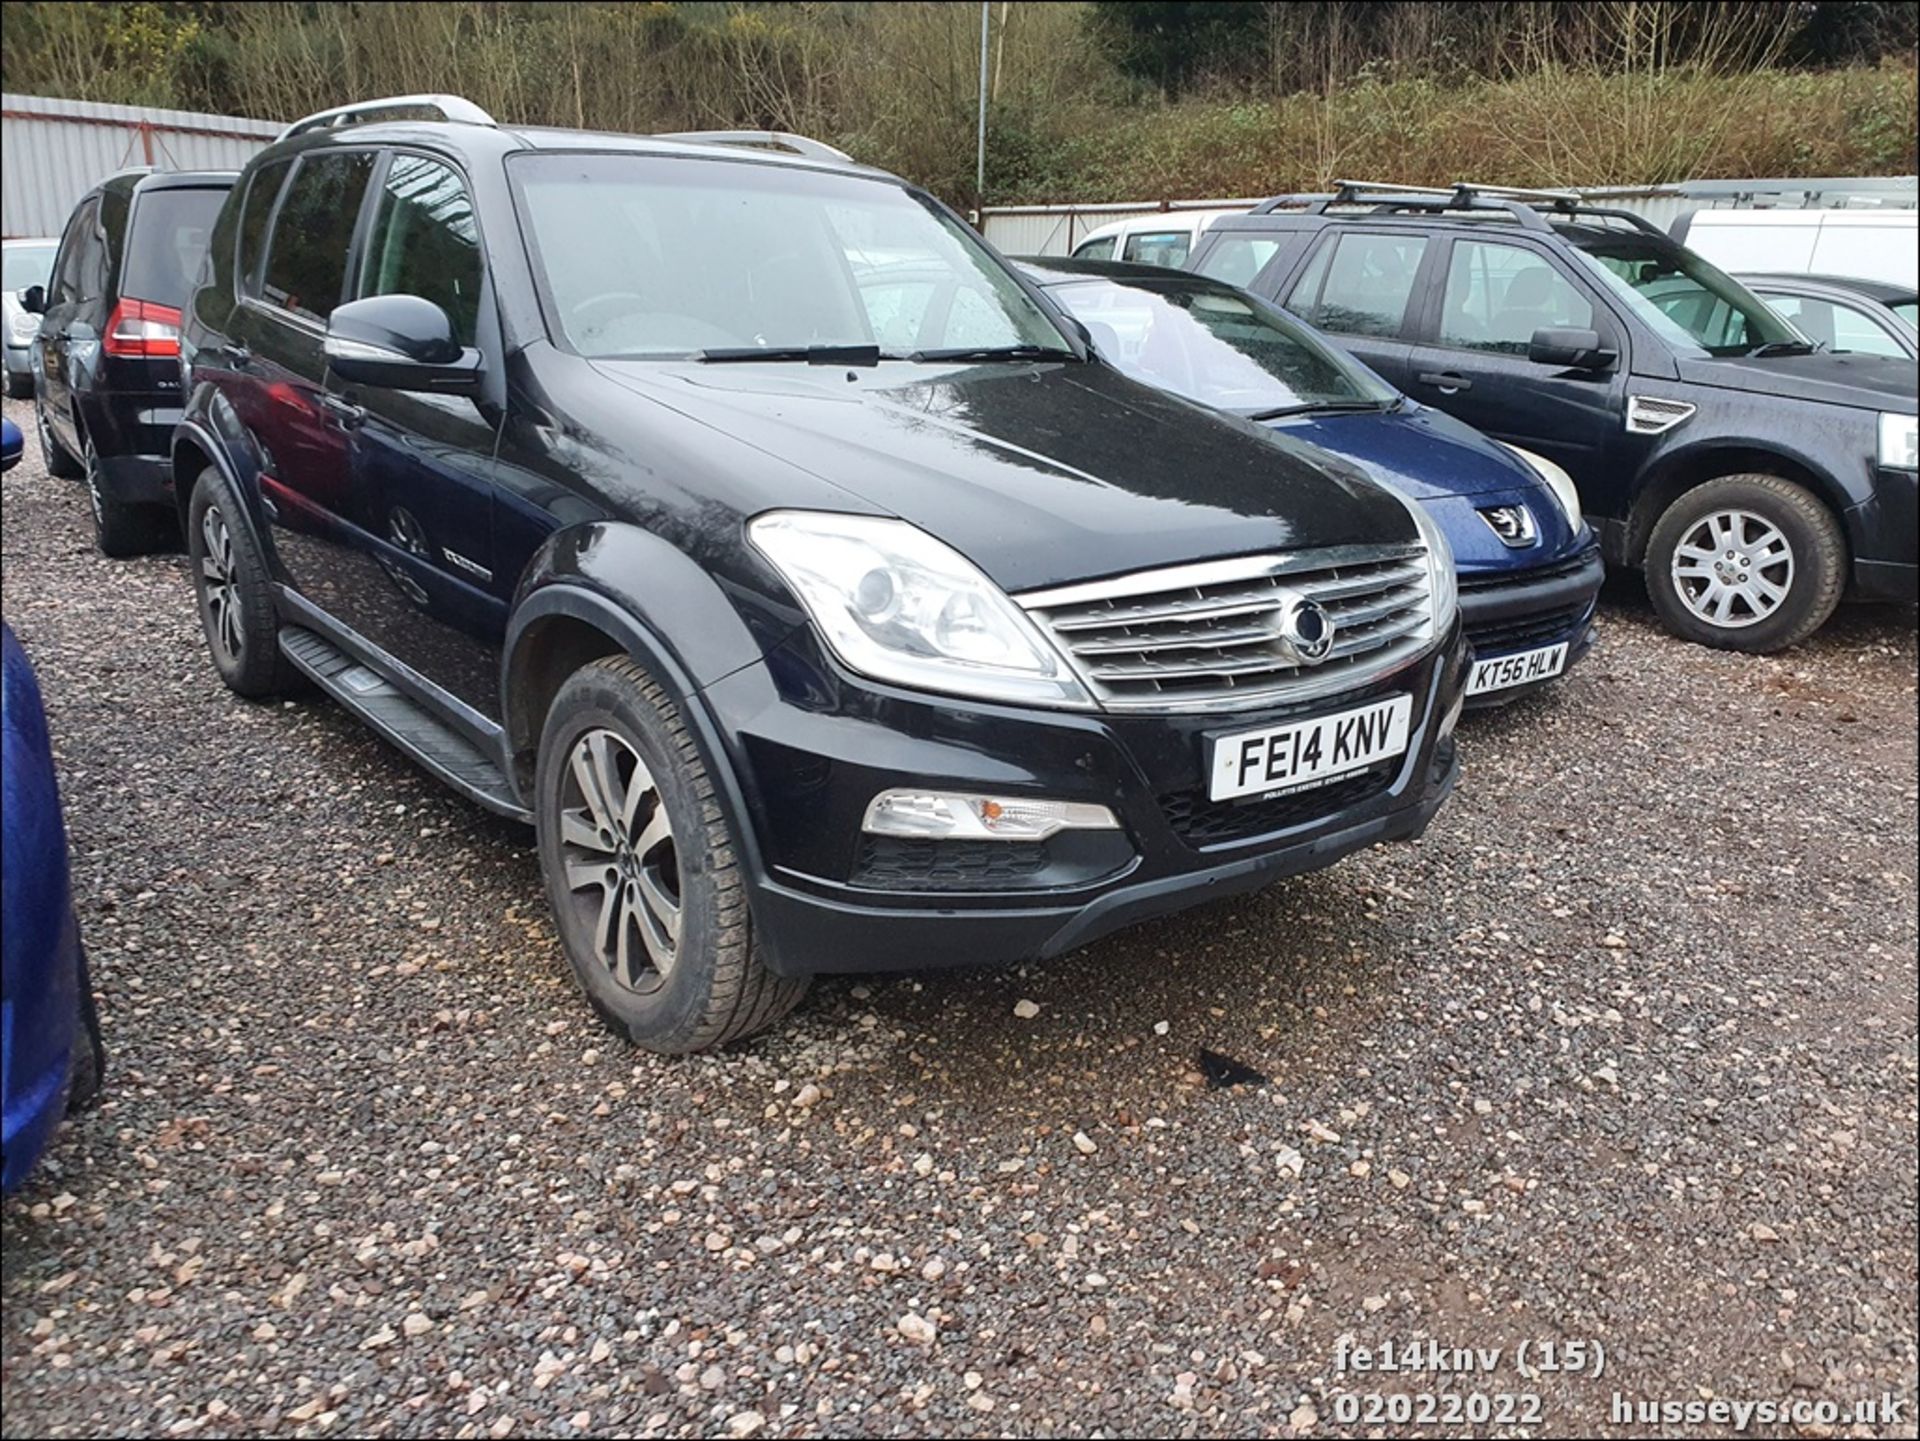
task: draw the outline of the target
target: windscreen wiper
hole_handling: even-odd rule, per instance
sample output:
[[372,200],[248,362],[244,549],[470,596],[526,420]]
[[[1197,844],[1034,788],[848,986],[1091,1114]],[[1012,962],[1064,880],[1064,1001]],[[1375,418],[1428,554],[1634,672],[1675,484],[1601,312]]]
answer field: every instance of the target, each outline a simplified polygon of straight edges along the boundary
[[693,352],[691,358],[702,363],[780,362],[831,365],[876,366],[881,358],[878,345],[843,345],[837,346],[739,347],[703,349]]
[[1777,341],[1763,344],[1746,351],[1747,357],[1759,357],[1812,354],[1816,351],[1817,347],[1810,343],[1802,341]]
[[947,362],[966,361],[985,362],[1043,360],[1059,360],[1072,361],[1078,358],[1072,351],[1061,347],[1023,344],[991,347],[964,347],[917,350],[903,357],[911,362]]
[[1241,412],[1244,418],[1255,421],[1264,421],[1306,414],[1348,412],[1380,412],[1397,406],[1398,401],[1319,401],[1303,403],[1254,412]]

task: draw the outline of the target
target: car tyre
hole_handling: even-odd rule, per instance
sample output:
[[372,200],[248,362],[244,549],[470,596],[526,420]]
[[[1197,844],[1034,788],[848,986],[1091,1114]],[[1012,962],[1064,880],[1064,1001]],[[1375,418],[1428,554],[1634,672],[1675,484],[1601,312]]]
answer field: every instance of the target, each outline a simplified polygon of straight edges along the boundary
[[547,714],[536,763],[535,814],[540,857],[563,950],[590,1003],[611,1029],[642,1048],[673,1055],[711,1049],[762,1030],[793,1008],[807,990],[807,978],[779,977],[767,968],[754,938],[736,841],[708,770],[674,699],[641,665],[624,656],[594,661],[564,681]]
[[1849,551],[1835,514],[1804,486],[1766,473],[1746,473],[1717,478],[1685,492],[1658,518],[1649,542],[1644,570],[1650,598],[1665,627],[1680,637],[1706,645],[1750,653],[1770,653],[1795,645],[1815,632],[1833,613],[1845,588]]
[[64,479],[80,479],[86,474],[82,462],[71,454],[56,438],[47,423],[44,398],[36,390],[35,407],[36,429],[44,463],[51,476]]
[[220,470],[209,466],[197,478],[189,506],[186,542],[199,610],[214,668],[233,692],[249,699],[271,699],[298,693],[305,688],[303,676],[278,647],[278,623],[265,559],[243,518],[243,506]]
[[124,558],[144,554],[156,548],[160,538],[161,527],[152,507],[127,502],[110,494],[102,484],[99,459],[90,435],[84,442],[83,467],[93,521],[96,543],[102,554],[112,558]]

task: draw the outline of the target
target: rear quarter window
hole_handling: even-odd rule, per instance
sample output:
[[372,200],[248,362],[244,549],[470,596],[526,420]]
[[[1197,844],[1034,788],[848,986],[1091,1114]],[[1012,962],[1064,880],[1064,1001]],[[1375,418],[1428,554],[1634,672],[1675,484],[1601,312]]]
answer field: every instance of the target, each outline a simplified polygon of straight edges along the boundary
[[122,295],[183,309],[196,284],[208,254],[211,234],[227,192],[218,188],[145,190],[135,205],[120,290]]
[[1213,246],[1193,268],[1198,273],[1244,289],[1280,249],[1280,241],[1268,237],[1230,232],[1217,238]]
[[240,229],[236,258],[238,290],[244,295],[257,296],[260,266],[274,204],[286,179],[291,161],[281,160],[262,166],[249,178],[241,212]]

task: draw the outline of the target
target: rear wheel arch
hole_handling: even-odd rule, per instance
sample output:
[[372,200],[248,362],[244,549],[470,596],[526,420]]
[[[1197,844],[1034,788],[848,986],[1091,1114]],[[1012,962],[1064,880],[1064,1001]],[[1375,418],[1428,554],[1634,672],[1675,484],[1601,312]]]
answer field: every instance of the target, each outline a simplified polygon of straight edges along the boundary
[[1798,484],[1818,498],[1833,514],[1845,537],[1845,514],[1851,503],[1842,488],[1829,476],[1798,459],[1767,447],[1728,446],[1688,450],[1668,458],[1643,481],[1634,497],[1627,524],[1624,561],[1633,568],[1643,567],[1651,537],[1662,515],[1684,493],[1713,480],[1744,474],[1767,474]]
[[217,462],[198,441],[189,434],[176,434],[172,442],[171,454],[174,506],[184,536],[193,489],[203,471],[210,466],[217,466]]

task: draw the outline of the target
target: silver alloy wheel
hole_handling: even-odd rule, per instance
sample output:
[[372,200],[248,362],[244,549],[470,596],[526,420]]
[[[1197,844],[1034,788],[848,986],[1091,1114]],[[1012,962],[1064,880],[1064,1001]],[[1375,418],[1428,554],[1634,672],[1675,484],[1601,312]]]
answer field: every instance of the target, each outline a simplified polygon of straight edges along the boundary
[[1682,537],[1672,555],[1671,574],[1675,590],[1688,609],[1701,620],[1718,628],[1741,629],[1771,617],[1791,592],[1795,569],[1792,549],[1783,533],[1771,522],[1752,511],[1735,509],[1714,511],[1697,521]]
[[597,956],[617,983],[630,990],[652,990],[669,975],[677,958],[682,913],[680,869],[666,803],[647,767],[629,742],[612,730],[597,727],[581,736],[570,751],[561,791],[560,846],[568,887],[582,923],[589,929]]
[[202,586],[211,622],[210,633],[229,664],[238,663],[244,647],[244,633],[239,612],[240,602],[236,584],[232,540],[227,526],[217,507],[209,505],[203,514],[201,530],[205,549],[201,562]]

